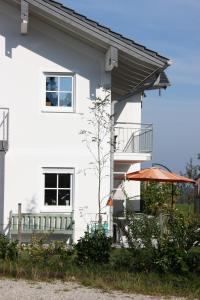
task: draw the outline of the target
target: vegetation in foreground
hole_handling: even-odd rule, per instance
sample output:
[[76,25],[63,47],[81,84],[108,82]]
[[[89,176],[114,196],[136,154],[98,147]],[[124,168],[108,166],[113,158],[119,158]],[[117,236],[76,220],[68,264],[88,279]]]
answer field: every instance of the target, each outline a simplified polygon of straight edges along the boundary
[[4,236],[0,236],[0,275],[35,280],[49,280],[56,279],[76,281],[87,286],[102,288],[106,291],[115,290],[153,295],[160,295],[169,296],[169,295],[200,299],[200,234],[199,230],[200,226],[200,217],[187,218],[174,212],[173,212],[165,225],[165,230],[160,230],[159,226],[155,219],[147,216],[138,218],[135,214],[127,216],[126,232],[129,248],[113,249],[111,244],[111,240],[100,230],[90,233],[86,233],[72,249],[67,249],[64,242],[54,242],[48,245],[44,245],[44,240],[33,237],[32,244],[19,247],[16,242],[11,242]]
[[129,293],[137,293],[151,295],[185,297],[192,299],[200,299],[200,290],[199,283],[200,277],[196,274],[176,275],[174,274],[160,274],[156,273],[132,272],[124,271],[120,269],[116,270],[112,269],[109,265],[105,265],[101,266],[97,265],[80,267],[75,264],[68,265],[66,269],[62,271],[55,269],[51,266],[46,266],[42,268],[37,265],[34,266],[29,264],[25,265],[19,262],[15,263],[7,262],[3,261],[0,265],[0,272],[2,277],[12,277],[12,278],[33,280],[50,281],[56,279],[60,279],[64,281],[76,281],[88,287],[99,288],[105,291],[109,292],[113,290],[118,290]]

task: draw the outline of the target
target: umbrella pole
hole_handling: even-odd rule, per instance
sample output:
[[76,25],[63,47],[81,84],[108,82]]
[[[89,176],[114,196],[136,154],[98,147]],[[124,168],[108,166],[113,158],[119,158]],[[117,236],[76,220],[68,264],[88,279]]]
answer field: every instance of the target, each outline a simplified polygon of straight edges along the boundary
[[172,204],[172,210],[174,207],[174,184],[172,182],[172,201],[171,206]]

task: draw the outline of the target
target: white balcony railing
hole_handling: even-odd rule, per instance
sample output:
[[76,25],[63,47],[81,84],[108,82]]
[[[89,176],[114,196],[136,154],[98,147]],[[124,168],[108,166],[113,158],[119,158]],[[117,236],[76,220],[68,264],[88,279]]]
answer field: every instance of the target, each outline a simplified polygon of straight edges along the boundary
[[114,130],[114,150],[115,152],[136,153],[151,153],[152,151],[153,139],[153,129],[152,124],[148,124],[126,123],[116,123]]

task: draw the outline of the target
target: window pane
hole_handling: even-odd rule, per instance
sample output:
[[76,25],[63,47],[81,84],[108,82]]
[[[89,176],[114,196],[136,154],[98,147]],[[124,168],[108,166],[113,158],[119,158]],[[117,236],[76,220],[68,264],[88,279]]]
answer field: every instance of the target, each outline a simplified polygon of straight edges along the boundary
[[57,174],[45,174],[45,188],[56,188],[57,186]]
[[58,106],[58,93],[56,92],[46,92],[46,106]]
[[54,190],[45,190],[45,205],[56,205],[56,200],[57,190],[52,189]]
[[60,77],[60,86],[59,90],[62,91],[72,91],[72,77]]
[[70,205],[70,190],[59,190],[58,193],[58,205],[63,205],[67,206],[65,205]]
[[56,77],[46,77],[46,90],[49,91],[57,91],[58,89],[58,78]]
[[71,175],[69,174],[59,174],[59,188],[70,188],[70,179]]
[[61,92],[59,93],[60,97],[59,100],[59,104],[60,106],[71,107],[72,105],[72,97],[71,93],[67,93]]

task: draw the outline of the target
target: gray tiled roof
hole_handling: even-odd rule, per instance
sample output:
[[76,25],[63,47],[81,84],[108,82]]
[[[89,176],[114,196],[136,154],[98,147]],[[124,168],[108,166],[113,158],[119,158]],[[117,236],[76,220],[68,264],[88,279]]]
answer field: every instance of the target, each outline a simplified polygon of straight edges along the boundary
[[158,58],[166,62],[170,60],[156,52],[151,50],[140,44],[139,44],[132,40],[120,34],[113,31],[109,28],[102,25],[97,22],[87,18],[86,16],[82,15],[58,2],[53,0],[42,0],[45,2],[57,8],[62,10],[66,13],[67,13],[96,28],[128,44],[129,45],[133,46],[141,51]]

